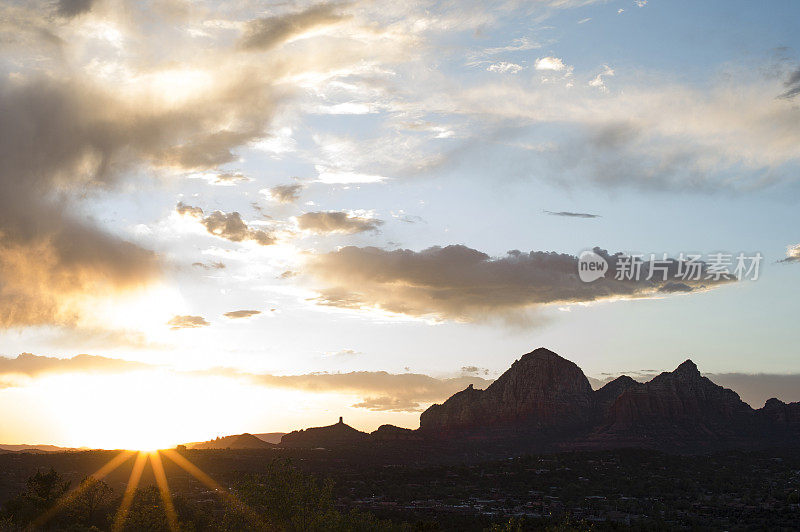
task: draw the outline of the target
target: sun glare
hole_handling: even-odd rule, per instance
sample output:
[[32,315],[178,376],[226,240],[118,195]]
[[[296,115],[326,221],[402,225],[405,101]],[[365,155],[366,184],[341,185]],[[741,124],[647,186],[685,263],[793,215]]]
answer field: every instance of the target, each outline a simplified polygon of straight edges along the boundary
[[202,390],[208,390],[210,378],[193,378],[161,370],[146,370],[102,377],[75,375],[69,377],[48,379],[47,393],[54,398],[59,397],[57,412],[73,445],[110,449],[126,449],[150,452],[205,437],[203,419],[219,416],[214,405],[203,401]]
[[87,304],[87,308],[84,314],[97,321],[99,325],[120,330],[136,330],[146,334],[148,338],[154,337],[164,333],[166,329],[165,325],[169,318],[182,312],[184,305],[183,300],[177,290],[160,283],[155,283],[145,288],[111,296],[104,299],[93,298]]
[[51,431],[60,434],[59,444],[66,446],[144,451],[171,448],[184,443],[209,440],[222,434],[234,434],[244,432],[254,424],[283,423],[293,413],[288,408],[273,420],[270,412],[256,413],[246,408],[236,408],[228,398],[236,397],[238,403],[286,405],[297,404],[304,395],[280,390],[272,391],[228,377],[179,371],[165,368],[134,370],[121,373],[50,375],[34,381],[26,390],[42,400],[41,409],[52,421]]

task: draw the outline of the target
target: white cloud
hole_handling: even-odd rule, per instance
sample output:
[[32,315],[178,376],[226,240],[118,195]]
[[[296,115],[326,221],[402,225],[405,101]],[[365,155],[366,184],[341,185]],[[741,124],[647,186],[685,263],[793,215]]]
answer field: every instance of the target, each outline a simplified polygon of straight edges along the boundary
[[515,63],[505,62],[497,62],[499,63],[494,63],[487,67],[487,71],[501,73],[506,73],[515,74],[521,71],[524,67],[520,65]]
[[786,254],[786,258],[781,260],[780,262],[800,262],[800,243],[795,245],[791,245],[787,247]]
[[527,37],[514,39],[510,45],[499,47],[488,48],[484,50],[484,54],[492,55],[505,52],[524,51],[541,48],[541,44],[534,41]]
[[316,169],[318,173],[317,181],[322,183],[331,184],[346,184],[369,183],[375,183],[383,181],[389,178],[382,176],[346,171],[341,171],[317,165]]
[[604,92],[608,92],[608,89],[605,84],[605,77],[611,77],[615,75],[615,71],[607,65],[603,65],[603,71],[597,74],[598,75],[589,82],[589,86],[594,87]]
[[546,57],[538,58],[535,63],[535,69],[542,71],[560,71],[565,69],[567,66],[563,63],[562,59],[550,56]]
[[374,113],[378,112],[377,108],[371,104],[358,102],[346,102],[332,105],[322,105],[314,107],[314,112],[318,114],[341,115],[361,115]]

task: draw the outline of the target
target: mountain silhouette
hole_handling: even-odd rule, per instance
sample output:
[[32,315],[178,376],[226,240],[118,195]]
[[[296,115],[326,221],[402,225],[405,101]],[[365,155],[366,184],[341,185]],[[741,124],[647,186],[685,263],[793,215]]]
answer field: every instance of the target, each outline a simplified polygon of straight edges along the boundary
[[428,438],[449,439],[460,437],[491,438],[527,437],[531,442],[548,443],[564,448],[652,447],[675,450],[714,448],[746,448],[785,444],[796,445],[800,434],[800,403],[786,404],[776,399],[769,400],[764,408],[756,410],[741,400],[736,392],[718,385],[702,375],[693,361],[687,359],[673,371],[662,373],[648,382],[642,383],[623,375],[593,392],[588,380],[577,365],[544,348],[539,348],[523,356],[485,390],[467,389],[454,395],[442,404],[433,405],[421,415],[419,432]]
[[771,398],[763,408],[755,410],[741,400],[736,392],[718,385],[702,375],[694,362],[688,359],[671,372],[664,372],[644,384],[622,375],[594,391],[581,369],[574,363],[545,348],[539,348],[524,355],[485,390],[475,389],[472,385],[422,412],[419,429],[411,430],[385,424],[369,435],[343,423],[293,432],[282,437],[281,447],[333,447],[347,445],[385,445],[394,442],[407,446],[436,442],[439,447],[494,446],[499,442],[506,444],[505,449],[525,452],[552,449],[597,449],[621,447],[642,447],[681,452],[703,451],[717,449],[746,449],[785,445],[797,446],[800,439],[800,403],[785,403]]
[[[551,450],[600,449],[627,447],[652,448],[677,452],[701,452],[723,449],[749,449],[800,445],[800,402],[785,403],[773,397],[761,409],[753,409],[732,390],[718,385],[702,375],[694,362],[686,360],[671,372],[664,372],[644,384],[624,374],[594,391],[582,370],[574,363],[545,348],[539,348],[524,355],[485,390],[475,389],[472,385],[421,413],[419,429],[414,430],[384,424],[369,435],[344,423],[341,416],[337,424],[294,431],[281,436],[279,446],[285,448],[326,448],[364,446],[389,449],[394,442],[399,453],[431,445],[444,453],[491,449],[503,452],[534,452]],[[248,433],[188,446],[196,448],[263,448],[275,446]]]
[[523,356],[485,390],[476,390],[472,386],[454,395],[441,405],[434,405],[421,414],[420,421],[420,432],[431,434],[457,432],[467,429],[490,426],[495,427],[519,427],[538,428],[578,426],[587,423],[590,417],[593,403],[593,392],[589,381],[577,365],[544,348],[540,348]]

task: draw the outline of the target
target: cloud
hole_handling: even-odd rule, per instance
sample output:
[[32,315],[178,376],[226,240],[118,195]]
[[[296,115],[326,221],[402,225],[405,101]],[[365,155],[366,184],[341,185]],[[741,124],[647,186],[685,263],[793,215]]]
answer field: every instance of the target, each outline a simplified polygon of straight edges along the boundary
[[248,182],[252,179],[239,172],[202,172],[191,174],[187,178],[202,179],[213,185],[227,186],[231,186],[241,182]]
[[615,75],[615,71],[607,65],[603,65],[603,71],[597,74],[588,84],[590,86],[598,89],[604,92],[608,92],[608,89],[605,84],[605,77],[611,77]]
[[342,170],[332,169],[325,167],[317,166],[318,176],[317,181],[321,183],[330,184],[357,184],[376,183],[384,181],[388,178],[375,174],[368,174]]
[[166,323],[170,325],[172,330],[187,328],[198,328],[211,325],[207,320],[200,316],[184,315],[180,315],[174,317]]
[[84,13],[89,12],[92,8],[96,0],[58,0],[57,8],[57,12],[59,15],[67,18],[71,18]]
[[347,348],[348,349],[342,349],[338,351],[332,351],[323,353],[327,357],[337,358],[350,357],[357,355],[362,354],[362,353],[356,350]]
[[304,186],[300,184],[291,184],[287,185],[279,185],[272,187],[264,192],[273,200],[282,203],[293,203],[299,199],[301,191],[303,190]]
[[464,374],[473,374],[477,375],[478,374],[489,375],[490,371],[488,369],[479,367],[477,366],[472,365],[468,366],[463,366],[460,371]]
[[190,216],[198,218],[202,218],[204,214],[203,210],[199,207],[187,205],[182,202],[178,202],[176,206],[176,212],[182,216]]
[[225,239],[236,242],[247,240],[252,240],[261,245],[272,245],[275,241],[274,237],[265,231],[252,229],[247,226],[242,220],[238,212],[224,213],[221,211],[214,211],[209,215],[202,219],[201,223],[205,226],[208,232]]
[[497,62],[499,63],[494,63],[488,66],[486,70],[491,72],[515,74],[521,71],[524,67],[520,65],[515,63],[505,62]]
[[215,183],[220,184],[230,184],[242,181],[251,181],[250,178],[238,172],[224,172],[216,175],[215,178]]
[[[445,247],[433,247],[418,252],[406,249],[386,250],[374,247],[345,247],[333,252],[312,256],[306,266],[307,270],[323,287],[319,289],[318,304],[346,308],[374,308],[412,316],[461,321],[477,321],[497,317],[513,321],[524,317],[528,311],[540,305],[586,302],[608,299],[656,297],[676,282],[679,264],[675,259],[667,262],[666,281],[658,270],[651,280],[647,280],[648,264],[643,265],[640,280],[618,280],[614,279],[621,254],[611,255],[597,247],[594,251],[609,263],[608,275],[588,284],[578,279],[578,258],[572,255],[550,252],[533,251],[526,253],[515,250],[496,258],[462,245],[453,245]],[[704,290],[729,281],[723,278],[718,281],[704,279],[707,270],[703,266],[701,280],[681,280],[690,291]]]
[[791,262],[800,262],[800,243],[795,245],[787,246],[786,257],[778,262],[788,263]]
[[600,215],[585,213],[562,211],[557,212],[544,210],[544,212],[549,215],[564,217],[587,218],[587,219],[598,218],[600,217]]
[[559,71],[563,70],[567,67],[560,58],[552,57],[548,56],[548,57],[537,58],[533,67],[537,70],[543,71]]
[[34,378],[52,374],[81,373],[85,374],[100,373],[118,373],[141,369],[145,369],[149,366],[142,363],[85,354],[77,355],[71,358],[59,358],[34,355],[30,353],[23,353],[14,358],[0,357],[0,388],[11,387],[19,384],[19,377]]
[[443,400],[472,384],[476,387],[485,388],[491,381],[480,377],[464,376],[453,378],[437,378],[422,374],[407,373],[403,374],[394,374],[382,371],[362,371],[345,373],[320,373],[284,376],[266,375],[254,375],[247,377],[265,386],[298,389],[313,392],[334,392],[359,394],[364,397],[361,402],[354,404],[353,407],[385,411],[419,411],[427,404]]
[[568,186],[592,184],[605,188],[634,187],[651,191],[674,190],[712,193],[722,191],[748,191],[796,179],[800,155],[794,147],[800,143],[800,108],[790,100],[768,96],[775,93],[776,83],[747,79],[743,73],[732,82],[720,81],[704,88],[668,83],[627,83],[624,91],[602,94],[577,87],[565,104],[563,95],[543,89],[533,93],[512,80],[453,93],[453,105],[435,107],[441,112],[461,112],[473,117],[485,133],[491,130],[492,124],[528,124],[518,130],[526,132],[557,123],[563,135],[541,151],[536,161],[531,159],[529,150],[525,150],[513,164],[514,171],[527,175],[544,166],[554,182]]
[[124,131],[118,124],[126,118],[121,115],[116,122],[104,115],[108,101],[76,86],[42,79],[33,84],[6,79],[0,80],[0,170],[0,327],[39,325],[73,325],[85,315],[84,296],[135,289],[157,278],[160,265],[154,253],[93,225],[72,201],[71,193],[79,189],[82,194],[116,184],[116,166],[124,164],[123,149],[135,149],[140,140],[138,127],[131,125],[135,131]]
[[225,213],[221,211],[214,211],[206,217],[200,207],[192,206],[179,202],[176,207],[176,212],[181,215],[196,218],[206,228],[207,232],[213,235],[233,242],[254,241],[261,245],[270,245],[276,242],[275,236],[263,230],[250,228],[242,219],[238,212]]
[[138,289],[159,280],[162,265],[155,253],[98,226],[86,210],[87,200],[121,188],[136,168],[211,168],[232,158],[232,149],[262,134],[272,114],[273,100],[269,86],[241,74],[222,80],[203,95],[202,104],[165,102],[132,90],[112,90],[65,75],[48,75],[26,72],[0,79],[0,203],[0,328],[40,325],[77,326],[91,319],[103,319],[92,314],[92,300]]
[[204,269],[205,270],[215,270],[223,269],[226,267],[225,263],[214,261],[208,263],[196,262],[192,263],[192,266]]
[[346,212],[332,211],[326,212],[313,212],[305,213],[297,217],[298,227],[302,230],[318,234],[352,234],[370,231],[377,231],[384,222],[378,219],[358,216]]
[[261,314],[261,311],[257,310],[236,310],[238,311],[225,312],[224,316],[231,319],[242,319],[251,317],[257,315]]
[[786,91],[779,95],[779,98],[786,99],[791,99],[800,94],[800,68],[791,73],[785,83]]
[[249,50],[268,50],[279,46],[309,31],[337,23],[344,17],[338,13],[339,5],[333,4],[320,4],[298,12],[258,19],[248,22],[239,44],[242,49]]
[[533,41],[527,37],[515,38],[510,45],[499,47],[488,48],[482,51],[485,55],[493,55],[501,53],[521,51],[525,51],[533,49],[541,48],[541,44]]

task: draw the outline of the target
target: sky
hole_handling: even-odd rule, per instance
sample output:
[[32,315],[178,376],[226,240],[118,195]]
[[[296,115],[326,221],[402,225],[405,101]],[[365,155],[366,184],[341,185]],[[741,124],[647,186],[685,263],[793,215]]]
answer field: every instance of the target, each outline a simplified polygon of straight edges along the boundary
[[[485,387],[523,354],[544,345],[578,364],[595,385],[623,373],[645,380],[690,358],[714,381],[733,388],[756,409],[769,397],[800,401],[800,356],[798,338],[800,259],[800,39],[797,2],[623,0],[263,2],[60,0],[43,2],[4,2],[0,8],[0,426],[0,442],[100,447],[162,446],[244,432],[272,432],[333,423],[341,416],[359,430],[373,430],[385,422],[416,429],[420,411],[469,385]],[[697,281],[613,278],[622,256],[652,255],[670,260],[671,276],[689,255],[699,256],[704,275]],[[709,274],[715,255],[761,257],[756,275],[719,278]],[[579,280],[579,256],[589,249],[611,266],[605,277],[590,283]]]

